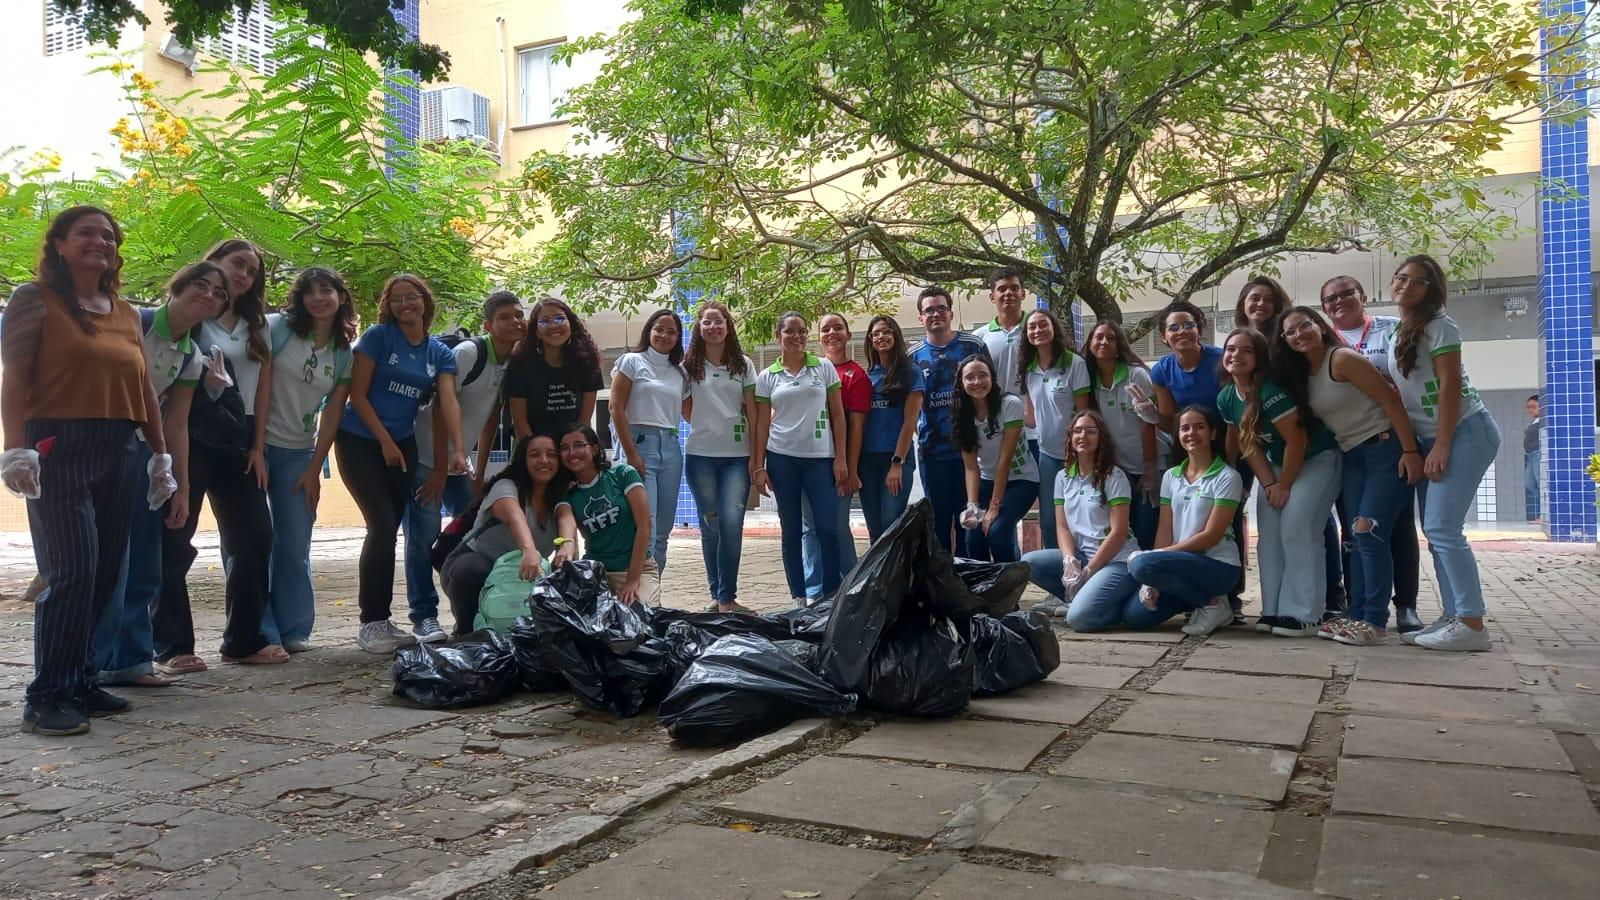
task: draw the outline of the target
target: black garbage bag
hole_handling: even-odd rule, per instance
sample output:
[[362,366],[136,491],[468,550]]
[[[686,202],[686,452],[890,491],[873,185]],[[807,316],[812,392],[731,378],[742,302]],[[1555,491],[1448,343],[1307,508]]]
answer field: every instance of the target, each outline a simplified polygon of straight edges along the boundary
[[624,654],[653,634],[644,614],[637,608],[616,600],[607,586],[604,568],[600,563],[589,560],[576,560],[563,565],[553,573],[536,581],[529,598],[535,621],[547,627],[564,629],[575,636],[603,643],[615,654]]
[[820,669],[819,661],[820,649],[818,645],[812,642],[794,639],[773,642],[778,648],[792,657],[810,672],[818,673]]
[[478,705],[498,700],[516,687],[518,682],[517,671],[511,648],[503,636],[485,628],[451,644],[439,645],[420,643],[399,649],[391,669],[395,694],[425,707],[444,708]]
[[954,561],[954,570],[970,590],[982,600],[984,612],[995,617],[1017,610],[1019,601],[1029,582],[1030,572],[1029,566],[1022,562],[990,562],[957,557]]
[[754,634],[773,640],[783,640],[791,637],[790,626],[786,621],[779,621],[763,616],[742,613],[694,612],[662,607],[647,610],[645,614],[658,637],[664,635],[667,627],[674,622],[683,622],[703,632],[719,637],[740,634]]
[[768,622],[777,623],[788,630],[786,637],[820,644],[825,636],[834,605],[833,599],[828,598],[809,606],[801,606],[775,613],[766,614],[760,617]]
[[704,652],[712,644],[721,636],[682,621],[673,621],[664,628],[660,640],[665,648],[672,671],[671,678],[674,684]]
[[932,505],[925,499],[913,505],[873,543],[831,598],[833,606],[823,642],[821,662],[824,679],[842,689],[860,693],[866,690],[874,651],[885,632],[909,609],[919,617],[966,618],[982,610],[983,603],[955,573],[952,556],[937,542],[932,528]]
[[660,720],[674,740],[687,746],[713,746],[738,742],[770,731],[804,715],[840,716],[850,713],[856,705],[856,696],[836,690],[809,671],[771,641],[754,635],[736,635],[719,638],[692,666],[660,705]]
[[536,627],[531,617],[523,616],[517,618],[510,631],[509,641],[521,688],[530,692],[549,692],[567,690],[569,685],[560,673],[543,668],[538,658],[538,636]]
[[976,665],[971,645],[958,639],[949,620],[910,618],[896,625],[877,646],[870,659],[870,675],[866,692],[861,697],[862,705],[887,712],[930,718],[950,717],[960,713],[969,703],[975,683]]
[[[1043,679],[1049,671],[1042,667],[1028,636],[1009,627],[1010,623],[989,615],[977,615],[964,624],[964,636],[971,646],[977,662],[974,691],[979,696],[1003,694]],[[1034,615],[1043,620],[1043,627],[1049,631],[1048,617],[1040,613],[1024,612],[1023,616]]]
[[1027,640],[1043,675],[1047,675],[1059,667],[1061,661],[1059,641],[1047,614],[1030,610],[1018,610],[999,617],[998,621],[1008,629]]

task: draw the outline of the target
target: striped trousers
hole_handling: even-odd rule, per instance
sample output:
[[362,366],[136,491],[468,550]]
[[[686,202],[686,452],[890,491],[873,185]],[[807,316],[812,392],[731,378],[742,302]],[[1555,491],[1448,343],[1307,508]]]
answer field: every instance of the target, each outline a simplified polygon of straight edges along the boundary
[[36,419],[25,422],[26,447],[37,447],[40,441],[54,437],[54,444],[41,453],[40,499],[27,501],[30,528],[40,571],[48,585],[35,602],[35,676],[25,692],[29,702],[74,701],[94,682],[93,635],[100,616],[116,594],[134,510],[136,481],[135,424],[128,421],[96,419],[82,420]]

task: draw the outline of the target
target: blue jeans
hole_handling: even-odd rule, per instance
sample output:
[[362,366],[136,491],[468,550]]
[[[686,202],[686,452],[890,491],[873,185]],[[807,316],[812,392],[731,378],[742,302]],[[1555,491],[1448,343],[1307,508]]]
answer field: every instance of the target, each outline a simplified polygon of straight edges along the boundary
[[147,465],[151,455],[148,444],[135,440],[136,471],[133,488],[135,503],[130,534],[123,560],[120,579],[98,621],[94,636],[94,667],[101,684],[125,684],[140,676],[153,673],[154,645],[150,608],[160,596],[164,508],[150,512],[146,500],[149,484]]
[[1540,451],[1536,450],[1524,454],[1525,504],[1526,519],[1530,522],[1540,517],[1541,503],[1540,476],[1540,464],[1541,460]]
[[658,573],[664,574],[668,539],[675,524],[677,505],[684,467],[684,459],[677,429],[646,426],[632,426],[632,436],[641,460],[646,468],[643,478],[651,521],[652,540],[650,547],[650,558],[656,562]]
[[859,495],[870,541],[874,541],[903,514],[908,505],[916,465],[914,456],[909,456],[902,465],[902,486],[899,495],[891,495],[885,482],[891,465],[892,453],[870,453],[862,451],[858,470],[863,485]]
[[[1394,530],[1413,490],[1396,472],[1402,453],[1401,443],[1393,429],[1344,452],[1342,480],[1342,498],[1346,520],[1343,525],[1354,546],[1351,560],[1347,615],[1353,620],[1364,621],[1378,628],[1387,628],[1389,603],[1393,592],[1395,572],[1391,543]],[[1355,528],[1356,519],[1364,520],[1365,531]]]
[[[1102,631],[1122,625],[1128,601],[1137,601],[1138,584],[1132,577],[1125,562],[1117,561],[1094,573],[1086,584],[1081,586],[1069,605],[1066,615],[1067,624],[1073,631],[1084,632]],[[1025,554],[1022,561],[1029,565],[1031,582],[1058,599],[1064,599],[1062,580],[1064,572],[1064,554],[1057,549],[1042,549]],[[1089,557],[1081,552],[1076,555],[1080,565],[1086,565]]]
[[[820,544],[813,526],[813,516],[810,503],[805,502],[802,512],[802,558],[807,598],[815,600],[824,597],[819,559],[821,551]],[[842,579],[855,565],[858,557],[850,522],[851,497],[837,497],[836,529],[839,536],[839,567]]]
[[1039,527],[1043,549],[1053,549],[1058,548],[1057,531],[1057,514],[1053,495],[1058,473],[1065,468],[1066,462],[1046,452],[1040,451],[1037,455],[1037,462],[1040,478],[1037,488],[1039,507]]
[[273,525],[273,548],[269,563],[269,596],[262,618],[262,633],[269,643],[281,646],[285,640],[308,640],[311,634],[315,615],[315,599],[310,565],[309,550],[315,513],[307,509],[304,495],[295,491],[295,485],[310,463],[314,450],[282,448],[268,444],[265,451],[269,477],[268,499]]
[[1129,564],[1129,571],[1136,582],[1156,588],[1159,593],[1156,610],[1147,609],[1135,594],[1124,609],[1124,623],[1129,629],[1146,630],[1155,628],[1174,616],[1208,605],[1211,598],[1226,595],[1240,579],[1241,568],[1200,554],[1183,551],[1157,550],[1141,554]]
[[953,458],[930,456],[919,446],[919,461],[923,491],[931,505],[934,531],[937,539],[946,550],[955,550],[961,546],[962,541],[955,537],[958,516],[967,502],[965,490],[965,466],[959,452]]
[[1138,475],[1129,475],[1133,488],[1133,496],[1130,503],[1130,527],[1141,549],[1153,549],[1159,525],[1160,513],[1159,504],[1150,504],[1145,502],[1138,487]]
[[[1445,616],[1479,617],[1484,614],[1485,605],[1475,557],[1464,534],[1464,522],[1473,507],[1480,482],[1497,455],[1501,437],[1497,426],[1488,411],[1481,411],[1458,423],[1450,445],[1451,455],[1444,475],[1438,482],[1420,481],[1419,501],[1424,533],[1432,556]],[[1425,460],[1435,441],[1423,441],[1421,449]]]
[[803,509],[808,503],[814,512],[814,526],[821,547],[822,591],[824,595],[833,593],[841,582],[840,558],[837,508],[838,502],[831,458],[804,458],[769,452],[766,461],[768,474],[779,511],[783,565],[788,588],[792,598],[806,597],[802,546]]
[[[1257,559],[1262,595],[1262,614],[1312,623],[1321,622],[1327,591],[1325,530],[1316,529],[1318,524],[1327,525],[1329,513],[1340,490],[1341,454],[1331,449],[1306,459],[1284,507],[1279,510],[1266,501],[1264,489],[1257,498]],[[1273,465],[1274,475],[1281,475],[1281,466]]]
[[432,468],[418,463],[413,468],[412,492],[403,517],[403,527],[405,532],[404,565],[407,582],[409,617],[413,624],[438,616],[439,598],[430,559],[430,551],[442,528],[441,512],[454,516],[465,510],[474,500],[471,477],[464,474],[447,476],[440,506],[427,506],[417,499],[415,491],[423,485],[432,474]]
[[[1010,480],[1003,494],[998,515],[986,534],[981,523],[977,529],[964,530],[965,554],[968,558],[986,561],[1009,562],[1018,560],[1020,553],[1016,530],[1017,524],[1037,499],[1039,486],[1034,481]],[[985,515],[992,499],[995,485],[993,481],[986,479],[980,481],[979,508]]]
[[721,604],[730,604],[736,601],[746,503],[750,488],[749,457],[715,457],[688,455],[686,459],[687,480],[697,508],[703,556],[711,599]]

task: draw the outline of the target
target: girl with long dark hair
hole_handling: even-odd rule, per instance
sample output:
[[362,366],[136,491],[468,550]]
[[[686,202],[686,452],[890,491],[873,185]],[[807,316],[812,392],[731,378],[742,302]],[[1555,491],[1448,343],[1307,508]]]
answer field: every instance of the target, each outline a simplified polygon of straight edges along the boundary
[[[850,522],[851,501],[861,487],[859,468],[864,439],[864,428],[871,405],[871,381],[862,366],[849,357],[850,328],[844,315],[830,311],[819,318],[819,343],[823,357],[832,365],[840,380],[839,394],[845,414],[842,425],[845,432],[845,457],[848,475],[835,505],[837,532],[839,536],[839,571],[846,574],[856,565],[857,553]],[[807,600],[814,602],[823,598],[819,560],[821,552],[809,506],[805,510],[803,536],[803,557]]]
[[860,467],[862,509],[871,541],[875,541],[907,508],[916,462],[911,450],[925,394],[925,381],[921,368],[912,364],[901,328],[891,316],[879,315],[870,320],[863,350],[868,363],[867,373],[872,389],[871,407],[865,425]]
[[1228,426],[1228,455],[1249,467],[1261,489],[1257,511],[1258,527],[1257,556],[1262,595],[1262,614],[1256,630],[1286,637],[1307,637],[1316,634],[1325,608],[1324,548],[1320,526],[1324,525],[1339,491],[1341,462],[1333,435],[1282,387],[1268,378],[1268,342],[1263,335],[1250,327],[1232,331],[1223,346],[1223,366],[1231,381],[1219,391],[1218,406]]
[[584,538],[585,559],[595,560],[603,566],[609,587],[619,601],[660,605],[660,578],[658,565],[651,556],[648,502],[643,481],[631,465],[608,460],[592,427],[574,422],[563,431],[558,444],[562,465],[572,480],[557,503],[557,511],[568,508]]
[[1070,336],[1063,322],[1052,312],[1042,309],[1029,312],[1023,321],[1024,342],[1017,359],[1018,381],[1024,388],[1025,421],[1038,430],[1038,473],[1039,527],[1043,546],[1048,549],[1056,548],[1055,510],[1052,494],[1058,473],[1064,468],[1068,441],[1067,426],[1077,412],[1088,408],[1091,400],[1091,383],[1086,361],[1071,349]]
[[[120,574],[136,502],[159,508],[177,488],[143,348],[139,314],[119,297],[122,232],[108,212],[94,207],[77,205],[57,214],[43,238],[35,279],[21,286],[9,300],[0,347],[4,363],[0,381],[0,407],[5,449],[0,456],[0,477],[11,492],[28,498],[29,524],[40,572],[47,584],[35,607],[35,676],[26,689],[22,729],[48,735],[81,734],[89,729],[88,716],[123,711],[129,704],[94,683],[93,637],[100,612],[111,600]],[[146,468],[151,483],[145,499],[136,498],[135,428],[141,428],[153,454]]]
[[1127,476],[1134,488],[1130,509],[1131,526],[1142,547],[1153,543],[1159,520],[1159,491],[1163,469],[1161,462],[1170,452],[1170,440],[1153,422],[1145,421],[1135,409],[1134,396],[1153,396],[1153,385],[1148,368],[1134,350],[1121,326],[1106,320],[1092,327],[1085,341],[1082,355],[1087,363],[1093,403],[1109,430],[1110,442],[1116,453],[1116,464]]
[[1287,292],[1277,280],[1265,275],[1256,275],[1249,279],[1241,288],[1236,301],[1234,323],[1236,328],[1252,328],[1264,335],[1270,336],[1276,332],[1278,318],[1293,304]]
[[441,587],[450,601],[457,637],[473,632],[481,592],[497,561],[507,553],[520,552],[519,574],[523,581],[538,579],[547,560],[554,567],[577,556],[577,527],[571,507],[558,505],[573,482],[572,474],[561,466],[555,438],[538,433],[520,438],[513,447],[508,465],[487,484],[477,515],[462,542],[445,558],[439,573]]
[[678,437],[678,427],[688,386],[681,364],[683,359],[682,324],[673,310],[659,309],[647,318],[634,349],[620,357],[614,367],[609,407],[617,442],[617,459],[625,459],[641,477],[649,503],[652,558],[659,571],[664,571],[669,536],[674,525],[683,465],[682,449]]
[[715,610],[726,612],[748,612],[737,600],[738,576],[742,550],[743,526],[751,479],[752,427],[756,420],[755,395],[756,368],[742,351],[730,309],[720,302],[710,300],[699,303],[683,368],[687,376],[689,394],[683,401],[683,417],[692,427],[686,443],[686,476],[696,504],[709,592]]
[[986,354],[964,360],[957,371],[957,398],[954,413],[954,438],[964,457],[968,505],[960,520],[965,531],[966,555],[973,559],[1005,562],[1018,560],[1020,554],[1016,536],[1016,526],[1038,495],[1039,471],[1023,440],[1024,404],[1020,397],[999,392],[994,367]]
[[1418,493],[1422,525],[1434,566],[1444,611],[1444,616],[1420,632],[1401,636],[1403,641],[1430,649],[1452,651],[1486,651],[1490,646],[1483,620],[1485,605],[1476,560],[1464,533],[1464,522],[1474,503],[1478,486],[1499,450],[1500,431],[1468,378],[1462,358],[1460,328],[1445,312],[1448,285],[1441,265],[1429,255],[1414,255],[1401,262],[1390,286],[1401,313],[1388,365],[1419,441],[1424,477]]
[[539,432],[556,438],[572,421],[592,424],[598,391],[602,386],[600,353],[583,321],[563,300],[547,296],[539,298],[528,315],[528,334],[511,356],[503,388],[517,437]]
[[266,455],[269,503],[273,527],[269,599],[261,626],[266,639],[292,653],[307,650],[316,612],[309,550],[320,492],[323,465],[334,445],[348,398],[357,325],[353,299],[343,279],[329,268],[311,267],[297,275],[282,313],[268,317],[271,354],[273,358],[271,404],[266,417]]

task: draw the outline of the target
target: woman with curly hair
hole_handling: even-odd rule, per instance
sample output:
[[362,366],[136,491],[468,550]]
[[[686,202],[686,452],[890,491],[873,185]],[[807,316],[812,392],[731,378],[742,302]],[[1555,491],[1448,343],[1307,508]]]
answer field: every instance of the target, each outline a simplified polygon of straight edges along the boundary
[[536,302],[528,317],[529,334],[511,355],[503,388],[517,437],[537,433],[556,437],[573,421],[592,425],[598,392],[602,386],[600,354],[582,319],[562,300],[545,295]]
[[611,461],[603,451],[593,428],[582,423],[571,423],[563,430],[558,447],[567,487],[555,506],[557,516],[571,515],[584,538],[585,559],[596,560],[604,568],[608,586],[619,601],[660,606],[660,579],[658,566],[650,554],[651,537],[648,505],[643,481],[632,465]]
[[992,363],[986,354],[963,360],[957,371],[957,398],[953,417],[955,442],[963,454],[968,504],[959,521],[965,532],[966,555],[973,559],[1007,562],[1019,559],[1016,526],[1038,495],[1039,471],[1022,437],[1025,405],[1019,396],[1001,393]]

